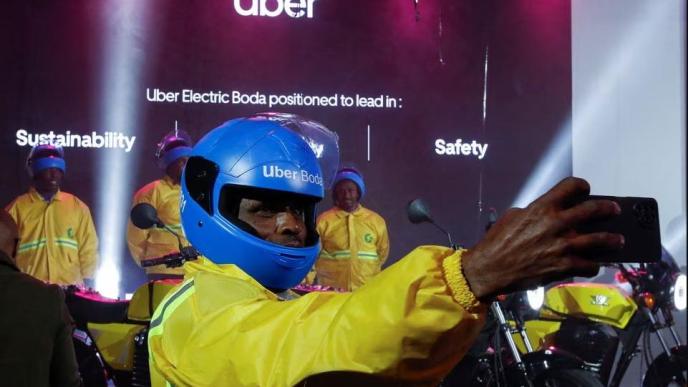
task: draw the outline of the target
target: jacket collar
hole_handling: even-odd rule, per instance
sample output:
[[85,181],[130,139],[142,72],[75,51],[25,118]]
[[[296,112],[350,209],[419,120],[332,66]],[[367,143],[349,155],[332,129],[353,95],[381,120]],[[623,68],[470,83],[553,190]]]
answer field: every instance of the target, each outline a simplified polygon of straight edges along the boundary
[[[29,190],[28,193],[30,198],[32,202],[46,202],[46,200],[39,194],[33,185]],[[64,194],[59,188],[58,190],[51,200],[52,201],[63,201],[64,199]]]
[[340,218],[343,218],[350,214],[354,216],[359,216],[363,214],[364,207],[359,203],[358,207],[357,208],[354,212],[350,213],[341,209],[340,208],[335,206],[334,209],[336,210],[335,214]]
[[234,278],[238,278],[245,281],[249,282],[255,286],[260,288],[269,299],[280,300],[284,297],[274,293],[263,286],[252,277],[246,273],[237,266],[233,264],[216,264],[205,257],[201,256],[197,260],[186,262],[183,267],[184,269],[184,277],[187,279],[193,276],[198,272],[209,272]]
[[180,185],[175,183],[172,178],[165,174],[161,180],[165,183],[170,187],[179,187]]

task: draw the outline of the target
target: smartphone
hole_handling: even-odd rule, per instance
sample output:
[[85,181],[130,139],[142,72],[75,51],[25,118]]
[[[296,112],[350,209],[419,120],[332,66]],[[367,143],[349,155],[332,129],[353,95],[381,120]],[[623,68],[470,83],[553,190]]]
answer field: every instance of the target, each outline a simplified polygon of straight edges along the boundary
[[645,263],[658,262],[661,258],[661,244],[658,207],[656,200],[652,198],[638,197],[622,197],[590,195],[587,200],[595,200],[600,199],[616,201],[621,209],[621,214],[609,219],[593,221],[577,227],[577,231],[581,233],[608,232],[622,234],[625,239],[625,246],[620,250],[600,254],[598,261],[608,263]]

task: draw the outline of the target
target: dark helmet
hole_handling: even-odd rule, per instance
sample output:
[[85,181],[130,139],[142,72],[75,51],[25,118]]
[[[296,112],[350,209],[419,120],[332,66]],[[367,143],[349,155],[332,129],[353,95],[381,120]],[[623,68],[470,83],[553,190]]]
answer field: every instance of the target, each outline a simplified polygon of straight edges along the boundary
[[359,190],[359,196],[358,200],[360,201],[363,197],[365,193],[365,184],[362,176],[360,172],[353,168],[349,167],[340,169],[337,173],[332,184],[333,189],[341,180],[350,180],[355,183]]
[[185,131],[175,129],[168,134],[158,143],[155,155],[158,167],[164,171],[171,164],[182,157],[189,157],[192,149],[192,141],[190,136]]
[[27,158],[26,165],[28,173],[32,177],[42,170],[50,168],[55,168],[60,169],[64,174],[66,170],[66,164],[64,158],[64,152],[62,147],[51,144],[37,144],[31,150]]

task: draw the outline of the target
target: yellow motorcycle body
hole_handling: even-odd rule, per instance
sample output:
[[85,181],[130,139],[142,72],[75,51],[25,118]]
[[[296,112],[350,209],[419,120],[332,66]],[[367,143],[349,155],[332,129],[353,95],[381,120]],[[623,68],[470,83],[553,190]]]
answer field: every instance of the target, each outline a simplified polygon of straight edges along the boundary
[[[536,349],[549,347],[555,333],[560,329],[561,323],[560,321],[537,320],[529,320],[524,322],[527,336],[532,348]],[[521,335],[517,333],[513,333],[512,336],[517,347],[520,353],[524,354],[528,352]],[[516,324],[510,321],[513,328]]]
[[[525,328],[532,348],[546,348],[552,345],[555,334],[559,331],[562,321],[569,317],[583,318],[622,329],[626,327],[638,308],[636,302],[616,286],[608,284],[586,283],[565,283],[549,289],[546,293],[544,303],[540,310],[540,319],[525,321]],[[526,348],[521,336],[515,332],[512,336],[518,349],[522,353],[527,353]]]
[[104,361],[114,369],[121,371],[133,371],[134,345],[134,339],[137,334],[147,326],[143,324],[125,323],[88,323],[88,328]]
[[592,321],[612,326],[621,329],[625,328],[638,309],[636,302],[615,285],[591,283],[565,283],[549,289],[545,294],[544,306],[540,309],[540,319],[559,321],[571,317],[588,319]]
[[88,328],[104,361],[117,371],[132,371],[134,363],[135,336],[148,326],[153,312],[168,292],[180,282],[179,280],[158,280],[141,285],[135,292],[130,300],[127,312],[127,321],[123,322],[99,323],[88,322]]

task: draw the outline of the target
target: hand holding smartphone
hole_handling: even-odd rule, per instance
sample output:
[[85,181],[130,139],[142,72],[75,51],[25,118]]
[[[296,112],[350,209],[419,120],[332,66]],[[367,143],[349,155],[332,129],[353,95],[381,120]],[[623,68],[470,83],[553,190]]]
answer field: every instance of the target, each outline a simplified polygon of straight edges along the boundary
[[581,233],[608,232],[622,234],[625,239],[625,246],[620,250],[600,254],[598,261],[608,263],[643,263],[658,262],[661,257],[661,244],[658,209],[656,200],[652,198],[636,197],[622,197],[590,195],[586,200],[611,200],[617,202],[621,209],[621,214],[608,219],[592,221],[577,227],[577,231]]

